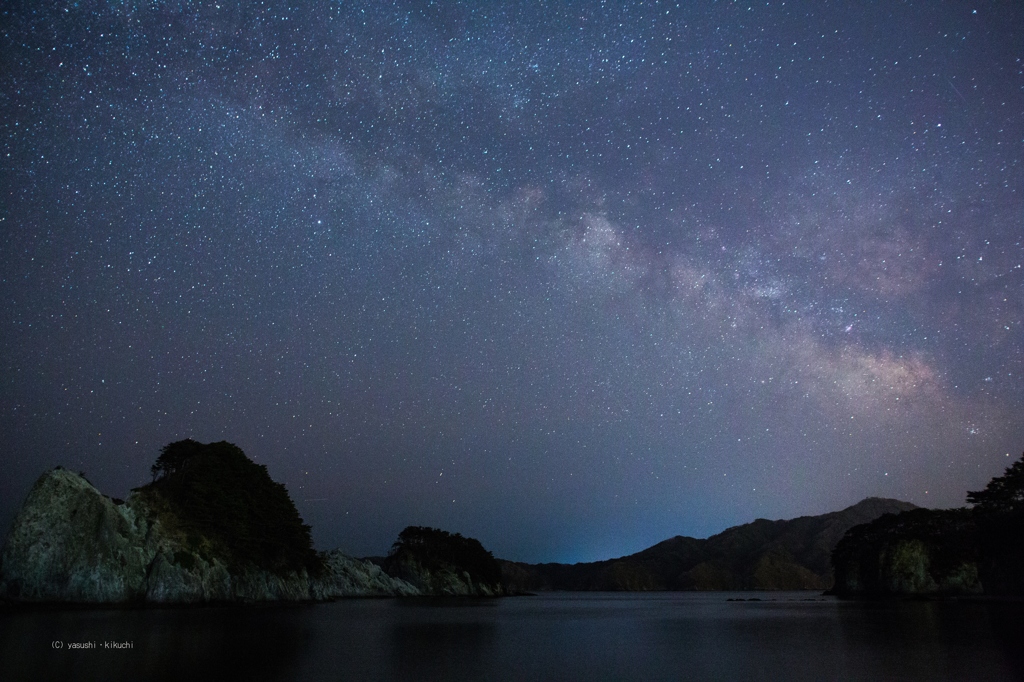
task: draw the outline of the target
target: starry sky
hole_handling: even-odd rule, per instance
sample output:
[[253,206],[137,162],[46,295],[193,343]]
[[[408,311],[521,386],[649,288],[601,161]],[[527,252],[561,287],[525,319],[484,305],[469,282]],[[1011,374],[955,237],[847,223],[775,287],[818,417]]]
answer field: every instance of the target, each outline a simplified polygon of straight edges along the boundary
[[162,445],[184,438],[232,441],[287,486],[320,548],[382,555],[405,525],[430,525],[478,538],[499,557],[527,561],[580,561],[622,556],[677,534],[705,537],[741,522],[831,512],[875,495],[936,507],[955,506],[1017,458],[1024,446],[1024,10],[1014,2],[378,2],[23,2],[5,3],[0,22],[0,521],[5,529],[36,477],[57,464],[82,472],[105,493],[120,497],[145,482]]

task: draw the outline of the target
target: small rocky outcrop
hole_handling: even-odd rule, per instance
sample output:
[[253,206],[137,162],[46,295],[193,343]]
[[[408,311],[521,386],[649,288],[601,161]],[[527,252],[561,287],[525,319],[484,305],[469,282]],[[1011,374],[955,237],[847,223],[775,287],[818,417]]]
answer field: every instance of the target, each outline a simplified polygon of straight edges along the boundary
[[385,570],[391,575],[412,584],[423,594],[435,596],[455,596],[492,597],[504,594],[501,566],[489,551],[485,550],[478,540],[432,528],[411,526],[402,531],[387,558],[382,561]]
[[[181,604],[185,603],[295,601],[322,600],[354,596],[406,596],[420,593],[412,584],[391,577],[371,562],[354,559],[336,551],[318,555],[294,533],[297,514],[277,520],[293,538],[291,544],[279,536],[269,546],[265,539],[276,537],[265,527],[248,527],[244,510],[232,523],[243,542],[235,542],[217,530],[218,518],[207,518],[193,524],[175,503],[175,496],[154,485],[135,490],[125,502],[106,497],[82,476],[59,467],[40,476],[17,515],[0,558],[0,599],[17,602]],[[198,474],[199,489],[222,495],[210,484],[217,478]],[[191,475],[201,473],[203,467],[185,467]],[[207,523],[207,533],[201,533],[202,523]]]
[[333,550],[323,555],[325,570],[319,575],[311,580],[311,597],[316,600],[327,600],[343,597],[421,596],[421,590],[404,580],[390,576],[382,570],[380,566],[368,560],[356,559],[346,555],[338,550]]

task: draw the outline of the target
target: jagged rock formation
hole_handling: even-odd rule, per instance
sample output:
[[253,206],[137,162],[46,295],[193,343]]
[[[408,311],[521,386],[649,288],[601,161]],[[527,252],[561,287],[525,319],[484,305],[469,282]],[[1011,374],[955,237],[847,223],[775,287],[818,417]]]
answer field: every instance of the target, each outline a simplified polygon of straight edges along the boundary
[[150,530],[145,513],[139,514],[135,505],[119,505],[102,494],[80,475],[58,467],[39,478],[16,517],[2,554],[2,578],[0,594],[7,598],[28,601],[110,602],[127,600],[146,590],[145,579],[157,552],[155,544],[146,542]]
[[181,532],[172,510],[156,509],[151,491],[137,490],[124,503],[104,496],[82,476],[58,467],[39,478],[17,516],[0,559],[0,598],[19,602],[153,603],[254,602],[320,600],[351,596],[389,596],[418,594],[418,590],[404,581],[393,579],[370,562],[353,559],[337,551],[327,553],[315,569],[269,570],[250,564],[242,564],[210,547],[207,540]]
[[388,575],[377,565],[369,560],[355,559],[337,550],[332,550],[324,555],[325,570],[311,581],[311,596],[317,600],[327,600],[341,597],[364,596],[421,596],[424,592],[408,582]]
[[849,528],[874,519],[886,513],[912,509],[914,505],[896,500],[869,498],[842,511],[781,521],[759,520],[731,528],[706,540],[677,536],[633,555],[606,561],[578,564],[542,564],[502,563],[503,579],[512,591],[549,590],[645,591],[656,590],[771,590],[828,589],[833,581],[830,557],[832,550]]

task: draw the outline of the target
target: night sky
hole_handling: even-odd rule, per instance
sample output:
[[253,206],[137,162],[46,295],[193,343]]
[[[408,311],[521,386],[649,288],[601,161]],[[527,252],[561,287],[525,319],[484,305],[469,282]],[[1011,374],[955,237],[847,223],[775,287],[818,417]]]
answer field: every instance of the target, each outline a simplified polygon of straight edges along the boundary
[[677,534],[704,537],[741,522],[829,512],[873,495],[934,507],[955,506],[1020,456],[1024,441],[1024,9],[1019,3],[846,2],[336,2],[332,3],[26,2],[4,4],[0,24],[0,523],[5,531],[36,477],[57,463],[82,472],[106,494],[120,497],[147,481],[161,446],[181,438],[233,442],[287,486],[320,548],[381,555],[405,525],[430,525],[477,538],[499,557],[528,561],[581,561],[625,555]]

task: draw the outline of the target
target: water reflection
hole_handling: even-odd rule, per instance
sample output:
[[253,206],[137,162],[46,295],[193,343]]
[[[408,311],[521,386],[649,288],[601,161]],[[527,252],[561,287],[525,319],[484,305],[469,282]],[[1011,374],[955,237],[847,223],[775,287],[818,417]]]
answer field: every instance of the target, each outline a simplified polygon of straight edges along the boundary
[[[321,680],[544,679],[577,680],[658,679],[831,680],[1003,680],[1024,679],[1020,642],[1024,640],[1024,604],[967,602],[846,603],[830,599],[805,603],[806,594],[765,595],[762,602],[729,602],[725,594],[557,594],[488,601],[356,600],[310,606],[206,609],[32,611],[0,612],[0,679],[200,679]],[[132,651],[58,651],[50,648],[52,641],[131,640]]]
[[486,679],[497,629],[492,623],[471,622],[422,622],[418,623],[402,623],[394,625],[390,633],[391,659],[397,679]]
[[[0,678],[7,680],[74,679],[137,680],[181,680],[195,677],[228,679],[234,676],[250,679],[285,677],[305,654],[310,639],[300,611],[282,608],[205,608],[201,609],[151,609],[125,610],[113,609],[20,611],[0,614]],[[67,646],[73,642],[95,642],[97,649],[73,650]],[[131,649],[105,649],[104,642],[131,642]],[[53,641],[63,642],[62,648],[54,649]]]
[[665,647],[673,652],[671,665],[683,670],[692,671],[695,679],[730,679],[762,680],[778,679],[779,672],[784,671],[787,680],[848,679],[841,673],[849,667],[838,629],[834,610],[819,604],[810,605],[784,601],[757,603],[709,603],[700,609],[683,609],[662,621],[659,628]]
[[[1020,654],[1020,642],[1024,641],[1024,625],[1019,621],[1020,605],[1000,603],[911,601],[896,603],[885,602],[842,604],[840,622],[847,650],[860,652],[859,667],[864,669],[866,675],[878,677],[896,671],[905,679],[1023,679]],[[1016,612],[1016,618],[1008,617]]]
[[426,599],[398,600],[395,605],[399,611],[399,618],[390,623],[388,634],[389,659],[395,679],[485,679],[497,635],[496,621],[500,600],[490,599]]

